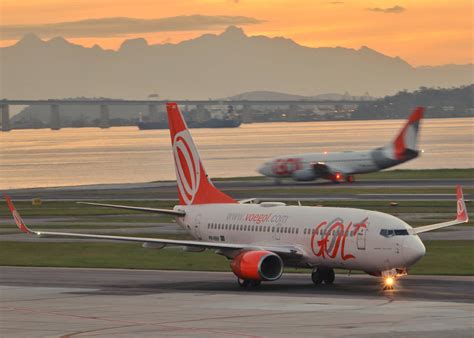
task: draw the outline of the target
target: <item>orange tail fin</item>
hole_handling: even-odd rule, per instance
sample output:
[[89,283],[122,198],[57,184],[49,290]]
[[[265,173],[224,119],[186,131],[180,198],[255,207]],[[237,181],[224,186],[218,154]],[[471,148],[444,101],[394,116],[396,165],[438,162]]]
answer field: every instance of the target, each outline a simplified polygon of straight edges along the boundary
[[393,142],[393,157],[398,160],[403,160],[406,152],[412,150],[416,150],[417,146],[419,127],[420,120],[423,118],[424,111],[424,107],[417,107],[410,116],[408,120],[396,138]]
[[168,102],[167,107],[168,119],[174,157],[179,199],[181,205],[220,203],[238,203],[234,199],[222,192],[214,186],[208,177],[203,166],[191,135],[180,111],[176,103]]

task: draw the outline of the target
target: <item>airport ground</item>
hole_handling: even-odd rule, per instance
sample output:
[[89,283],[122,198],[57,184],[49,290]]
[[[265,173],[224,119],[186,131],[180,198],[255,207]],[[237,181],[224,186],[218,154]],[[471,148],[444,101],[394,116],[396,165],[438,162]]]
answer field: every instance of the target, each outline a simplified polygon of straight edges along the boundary
[[473,323],[473,308],[472,277],[426,276],[408,276],[400,281],[393,291],[382,292],[377,278],[364,275],[338,276],[335,285],[313,285],[308,274],[286,274],[278,281],[264,284],[257,290],[244,290],[239,288],[232,273],[141,270],[39,268],[2,267],[0,277],[2,298],[0,306],[1,335],[26,337],[51,336],[61,337],[100,336],[126,337],[130,336],[159,337],[290,337],[472,337]]
[[[330,336],[379,337],[383,334],[398,337],[417,336],[444,337],[449,336],[472,337],[474,317],[473,281],[474,277],[474,222],[426,234],[423,238],[428,253],[391,292],[381,292],[378,278],[338,271],[335,284],[331,286],[313,286],[307,270],[287,270],[282,279],[273,283],[265,283],[258,290],[244,291],[237,286],[226,259],[211,252],[189,253],[177,248],[150,250],[135,244],[38,238],[19,234],[10,217],[5,204],[0,204],[0,336],[128,336],[132,335],[157,336]],[[454,184],[463,185],[470,217],[474,218],[474,206],[469,202],[474,195],[474,169],[467,170],[383,173],[358,179],[357,183],[333,185],[326,182],[304,183],[284,182],[277,187],[270,181],[257,178],[242,178],[219,181],[215,184],[236,198],[259,197],[266,200],[284,200],[295,205],[299,199],[304,205],[347,206],[371,209],[391,213],[415,226],[449,220],[456,214]],[[189,238],[170,217],[77,205],[74,200],[84,200],[159,207],[170,207],[176,203],[176,191],[173,181],[142,184],[30,189],[9,191],[26,223],[36,229],[173,238]],[[41,198],[41,205],[32,205],[32,198]],[[173,269],[189,271],[163,271]]]
[[[424,234],[422,239],[431,247],[427,256],[415,268],[412,273],[474,275],[471,242],[474,238],[473,208],[469,202],[474,195],[474,169],[440,170],[395,171],[364,175],[354,184],[333,184],[323,181],[300,183],[285,181],[276,187],[272,181],[259,178],[245,178],[218,180],[216,184],[227,193],[238,198],[259,197],[263,200],[283,200],[290,204],[297,204],[298,199],[303,205],[353,207],[376,210],[392,214],[415,226],[430,224],[452,219],[456,212],[454,185],[459,184],[463,186],[471,221],[467,224]],[[87,186],[17,190],[8,192],[28,225],[37,230],[46,230],[109,234],[148,237],[190,239],[189,235],[175,223],[173,217],[76,204],[76,200],[108,202],[119,204],[169,208],[176,204],[176,187],[174,181],[143,184]],[[143,249],[139,245],[110,242],[88,241],[73,239],[42,238],[24,235],[17,230],[5,204],[0,204],[0,265],[14,265],[130,268],[212,270],[227,271],[229,266],[225,260],[209,251],[202,254],[187,253],[174,249],[165,249],[160,251]],[[32,205],[32,198],[41,198],[41,205]],[[438,264],[450,259],[455,264]]]

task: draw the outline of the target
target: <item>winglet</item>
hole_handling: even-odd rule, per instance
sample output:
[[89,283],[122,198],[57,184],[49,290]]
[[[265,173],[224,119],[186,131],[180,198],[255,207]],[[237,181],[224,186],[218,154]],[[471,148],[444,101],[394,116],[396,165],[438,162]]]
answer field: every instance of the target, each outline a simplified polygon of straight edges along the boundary
[[465,204],[465,200],[464,202],[462,187],[458,184],[456,188],[457,200],[457,217],[456,219],[461,222],[468,222],[469,220],[466,207]]
[[467,223],[469,220],[467,211],[463,197],[462,187],[458,184],[456,188],[457,202],[457,215],[455,220],[439,223],[418,227],[414,228],[414,232],[417,234],[425,232],[439,229],[463,223]]
[[4,193],[4,196],[6,200],[8,205],[16,224],[20,230],[21,231],[24,233],[32,233],[28,227],[27,227],[19,214],[15,208],[10,198]]

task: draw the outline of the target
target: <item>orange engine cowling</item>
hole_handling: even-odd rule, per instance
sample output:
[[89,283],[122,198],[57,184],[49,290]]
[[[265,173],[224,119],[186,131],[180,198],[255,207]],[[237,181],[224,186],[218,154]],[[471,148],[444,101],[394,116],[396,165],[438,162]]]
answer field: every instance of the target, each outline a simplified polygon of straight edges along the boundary
[[231,269],[237,277],[245,280],[268,281],[273,281],[279,279],[283,272],[283,261],[278,255],[272,252],[263,250],[261,251],[249,251],[243,252],[236,256],[231,262]]

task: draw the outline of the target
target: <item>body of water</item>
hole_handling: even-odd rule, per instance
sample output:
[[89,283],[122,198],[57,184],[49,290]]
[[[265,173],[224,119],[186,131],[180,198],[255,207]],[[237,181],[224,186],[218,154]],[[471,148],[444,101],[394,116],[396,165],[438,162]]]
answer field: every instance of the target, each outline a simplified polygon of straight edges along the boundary
[[[16,130],[0,133],[0,189],[5,189],[111,183],[132,183],[175,179],[169,134],[168,130],[139,131],[137,127],[119,127],[107,129],[90,128],[72,129],[68,128],[54,131],[48,129],[34,130]],[[191,131],[210,177],[257,176],[256,168],[267,159],[279,155],[308,152],[365,150],[385,145],[394,138],[405,121],[399,120],[380,120],[376,121],[356,121],[244,124],[240,128],[224,129],[195,129]],[[474,118],[459,118],[455,119],[429,119],[422,121],[419,147],[425,151],[420,157],[394,168],[405,169],[467,168],[474,167],[473,142]]]

